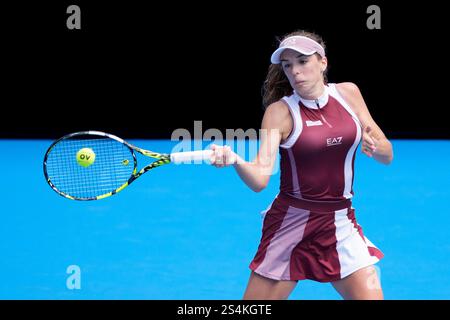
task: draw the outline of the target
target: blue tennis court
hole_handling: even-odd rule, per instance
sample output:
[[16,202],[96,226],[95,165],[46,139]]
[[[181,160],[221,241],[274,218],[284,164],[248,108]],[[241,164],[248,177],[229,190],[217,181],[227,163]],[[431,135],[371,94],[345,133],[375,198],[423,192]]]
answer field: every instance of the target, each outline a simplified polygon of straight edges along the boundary
[[[273,176],[267,189],[260,193],[254,193],[244,185],[232,168],[217,169],[206,165],[170,165],[152,170],[116,196],[99,201],[78,202],[65,199],[50,189],[43,176],[42,161],[50,140],[0,140],[2,181],[0,194],[2,199],[2,222],[0,226],[0,299],[241,299],[250,273],[248,266],[258,246],[262,221],[259,213],[269,205],[278,191],[279,173]],[[450,242],[449,238],[450,210],[448,203],[450,196],[450,140],[393,140],[394,160],[390,166],[381,165],[358,152],[355,164],[355,197],[353,202],[358,220],[368,238],[384,252],[385,257],[379,264],[385,299],[450,299]],[[305,281],[298,284],[290,299],[341,299],[331,285]],[[170,152],[176,142],[165,140],[131,140],[137,146],[160,152]],[[67,281],[71,276],[69,266],[79,267],[77,282],[81,287],[71,289]]]

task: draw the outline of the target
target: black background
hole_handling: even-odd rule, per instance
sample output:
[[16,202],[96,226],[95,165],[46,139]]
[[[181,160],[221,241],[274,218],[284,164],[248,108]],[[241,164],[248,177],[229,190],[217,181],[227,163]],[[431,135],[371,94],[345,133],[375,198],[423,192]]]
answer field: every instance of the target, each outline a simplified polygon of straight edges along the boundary
[[[2,311],[9,307],[14,314],[22,314],[29,312],[31,316],[42,315],[48,318],[62,319],[61,317],[72,317],[76,319],[97,312],[99,316],[109,316],[129,318],[135,318],[140,317],[144,314],[151,318],[175,319],[179,320],[216,319],[226,320],[231,319],[255,320],[282,319],[290,318],[301,313],[304,317],[323,318],[327,317],[332,318],[338,315],[362,314],[368,311],[376,318],[383,318],[388,313],[397,313],[407,317],[414,317],[419,313],[426,314],[431,317],[437,317],[445,312],[449,305],[449,301],[418,300],[410,301],[395,300],[383,301],[314,301],[310,300],[302,301],[297,300],[279,301],[265,301],[211,300],[202,301],[196,300],[160,300],[134,301],[130,300],[124,301],[111,300],[103,301],[96,300],[80,301],[37,301],[0,301]],[[178,315],[177,311],[185,305],[192,307],[200,306],[223,310],[222,305],[232,305],[236,306],[255,305],[270,305],[271,315],[233,314],[212,313],[207,317],[196,315]]]
[[[440,75],[445,67],[444,28],[446,12],[441,4],[428,1],[423,3],[372,1],[348,2],[298,1],[270,2],[218,1],[201,2],[79,1],[17,2],[2,6],[2,92],[0,138],[56,138],[70,132],[92,129],[110,132],[125,138],[169,138],[175,128],[193,129],[194,120],[203,120],[203,128],[238,129],[259,128],[264,111],[261,104],[261,88],[269,63],[270,54],[277,47],[277,38],[298,28],[320,33],[326,42],[329,62],[329,82],[352,81],[359,86],[373,117],[389,138],[450,138],[450,128],[445,114],[445,92],[440,86]],[[81,7],[81,30],[68,30],[66,26],[67,8],[72,3]],[[366,7],[375,3],[381,7],[381,30],[368,30]]]

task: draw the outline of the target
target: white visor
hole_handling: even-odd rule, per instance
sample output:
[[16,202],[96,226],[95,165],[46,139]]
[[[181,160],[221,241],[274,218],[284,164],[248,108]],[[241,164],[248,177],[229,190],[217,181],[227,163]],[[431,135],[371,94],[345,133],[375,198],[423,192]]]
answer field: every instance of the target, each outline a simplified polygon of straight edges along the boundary
[[313,40],[307,37],[303,36],[293,36],[288,38],[281,42],[278,49],[274,51],[271,57],[271,64],[280,64],[281,62],[280,57],[282,53],[285,49],[291,49],[305,55],[311,55],[317,53],[323,57],[325,57],[325,50],[320,44]]

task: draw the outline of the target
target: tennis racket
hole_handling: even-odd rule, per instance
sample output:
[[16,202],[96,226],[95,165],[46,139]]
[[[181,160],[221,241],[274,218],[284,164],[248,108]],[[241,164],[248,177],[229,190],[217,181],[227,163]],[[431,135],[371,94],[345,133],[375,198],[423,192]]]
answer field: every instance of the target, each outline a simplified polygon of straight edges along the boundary
[[[171,163],[181,163],[198,160],[209,160],[213,150],[203,150],[199,151],[164,154],[142,149],[135,146],[114,135],[97,131],[84,131],[66,135],[52,143],[45,154],[43,165],[45,178],[52,189],[63,197],[74,200],[99,200],[113,195],[121,191],[146,172],[160,166]],[[138,171],[136,152],[156,160]]]

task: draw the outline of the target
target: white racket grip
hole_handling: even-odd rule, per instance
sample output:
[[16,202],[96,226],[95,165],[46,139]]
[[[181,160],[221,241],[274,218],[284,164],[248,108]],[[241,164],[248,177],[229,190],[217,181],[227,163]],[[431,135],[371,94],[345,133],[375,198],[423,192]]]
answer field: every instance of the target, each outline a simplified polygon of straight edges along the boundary
[[171,153],[170,156],[171,162],[176,163],[174,164],[185,163],[190,163],[194,161],[198,162],[201,161],[206,161],[210,162],[210,158],[213,152],[212,150],[201,150],[197,151],[185,152],[181,152]]

